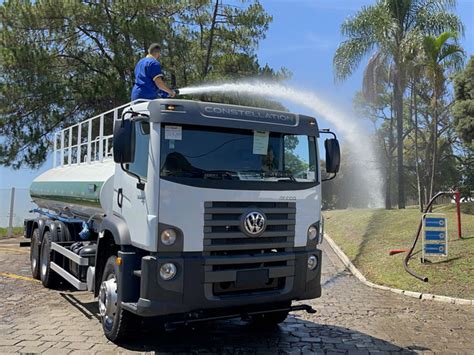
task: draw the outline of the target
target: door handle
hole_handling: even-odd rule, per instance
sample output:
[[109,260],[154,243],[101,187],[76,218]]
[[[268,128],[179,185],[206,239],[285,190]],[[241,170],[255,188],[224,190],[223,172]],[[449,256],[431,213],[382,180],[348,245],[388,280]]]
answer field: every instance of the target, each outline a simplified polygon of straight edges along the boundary
[[117,199],[117,203],[120,208],[122,208],[123,200],[123,189],[121,188],[118,189]]

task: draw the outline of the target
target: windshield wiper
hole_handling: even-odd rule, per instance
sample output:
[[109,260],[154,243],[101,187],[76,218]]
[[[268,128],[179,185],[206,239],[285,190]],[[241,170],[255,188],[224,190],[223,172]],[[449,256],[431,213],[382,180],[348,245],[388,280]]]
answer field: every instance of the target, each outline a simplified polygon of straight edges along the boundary
[[238,174],[237,172],[228,170],[207,170],[203,172],[203,178],[206,179],[212,179],[219,178],[223,179],[226,178],[231,180],[236,178],[239,179]]
[[180,177],[189,178],[199,177],[199,175],[202,175],[202,172],[196,171],[169,171],[165,173],[164,176],[176,177]]
[[255,174],[260,176],[263,178],[275,178],[277,182],[283,182],[289,180],[293,182],[297,182],[296,178],[290,172],[282,171],[273,171],[253,170],[243,170],[238,172],[243,173],[255,173]]
[[278,178],[277,177],[277,181],[280,182],[284,182],[290,180],[292,182],[297,182],[296,178],[291,174],[288,175],[284,177]]

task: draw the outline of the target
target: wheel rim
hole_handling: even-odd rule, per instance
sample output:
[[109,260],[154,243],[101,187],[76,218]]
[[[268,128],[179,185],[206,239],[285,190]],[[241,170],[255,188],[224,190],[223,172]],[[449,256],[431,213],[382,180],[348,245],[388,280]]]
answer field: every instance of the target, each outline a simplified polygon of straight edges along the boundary
[[41,250],[41,259],[40,263],[41,269],[41,279],[44,279],[46,275],[48,264],[47,266],[48,260],[47,262],[48,251],[47,244],[47,240],[44,240],[43,243]]
[[114,274],[110,274],[107,279],[107,280],[102,282],[99,292],[99,311],[102,318],[104,326],[108,329],[112,327],[117,309],[117,284],[116,279]]

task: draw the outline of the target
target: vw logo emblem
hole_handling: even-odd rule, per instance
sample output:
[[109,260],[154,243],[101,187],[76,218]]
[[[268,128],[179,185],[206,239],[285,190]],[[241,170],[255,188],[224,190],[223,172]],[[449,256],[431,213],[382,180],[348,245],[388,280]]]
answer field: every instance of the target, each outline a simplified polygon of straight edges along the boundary
[[256,211],[252,211],[244,215],[243,215],[241,228],[243,232],[250,236],[254,237],[259,235],[263,233],[266,227],[266,218],[264,214],[260,212]]

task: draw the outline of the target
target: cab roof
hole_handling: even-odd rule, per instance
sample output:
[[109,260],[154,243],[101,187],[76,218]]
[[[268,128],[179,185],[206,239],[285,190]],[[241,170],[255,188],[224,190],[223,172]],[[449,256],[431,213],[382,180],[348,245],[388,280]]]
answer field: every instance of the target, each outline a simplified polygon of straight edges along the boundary
[[131,105],[129,110],[144,113],[149,113],[149,118],[151,122],[211,126],[268,131],[274,131],[286,133],[319,136],[319,130],[317,122],[315,118],[309,116],[274,110],[245,106],[205,102],[192,100],[170,99],[156,99]]

